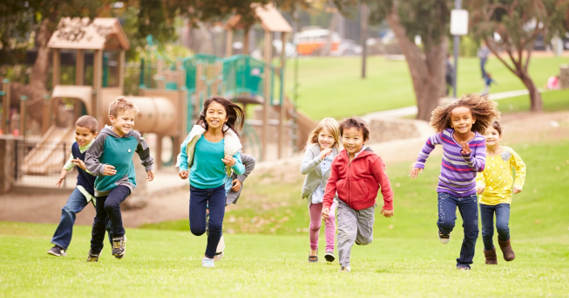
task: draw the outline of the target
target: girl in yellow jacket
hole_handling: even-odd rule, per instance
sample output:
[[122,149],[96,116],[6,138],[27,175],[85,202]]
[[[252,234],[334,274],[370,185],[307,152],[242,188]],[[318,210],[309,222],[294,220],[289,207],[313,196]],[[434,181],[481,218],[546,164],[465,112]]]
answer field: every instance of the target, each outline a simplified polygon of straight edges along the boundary
[[497,264],[496,250],[493,244],[492,238],[494,233],[494,213],[496,217],[496,227],[498,234],[498,242],[503,254],[505,261],[514,261],[515,255],[510,243],[509,223],[510,211],[510,206],[513,194],[521,193],[525,180],[526,168],[525,164],[518,154],[508,147],[500,146],[499,143],[502,138],[502,128],[498,122],[493,122],[491,126],[486,130],[486,167],[483,172],[479,172],[476,181],[477,193],[480,194],[480,213],[482,225],[482,234],[484,246],[484,252],[486,260],[486,264]]

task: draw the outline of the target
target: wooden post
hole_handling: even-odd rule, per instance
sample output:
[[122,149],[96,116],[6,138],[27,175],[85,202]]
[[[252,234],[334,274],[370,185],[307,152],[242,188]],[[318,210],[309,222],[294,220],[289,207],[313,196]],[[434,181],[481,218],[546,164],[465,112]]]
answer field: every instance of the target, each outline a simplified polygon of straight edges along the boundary
[[2,124],[1,122],[0,127],[2,130],[3,134],[10,134],[9,120],[10,114],[10,80],[8,79],[4,79],[3,82],[3,89],[4,93],[3,98],[3,109]]
[[232,56],[232,46],[233,40],[232,42],[233,36],[233,28],[232,30],[231,28],[227,30],[226,37],[226,57],[228,57]]
[[268,31],[265,31],[265,45],[264,56],[265,60],[264,79],[264,91],[263,113],[262,142],[262,152],[261,161],[266,161],[267,160],[269,137],[269,121],[271,101],[271,77],[272,43],[272,32]]
[[94,70],[93,75],[93,86],[94,92],[92,106],[93,115],[97,120],[99,124],[99,128],[102,128],[104,125],[103,117],[101,92],[102,86],[102,65],[103,63],[102,50],[95,50],[94,57],[94,62],[93,66]]
[[202,92],[204,92],[203,81],[202,79],[203,65],[201,62],[198,62],[196,66],[196,91],[195,93],[196,97],[194,105],[196,108],[195,107],[195,112],[199,114],[200,110],[200,106],[202,97]]
[[213,82],[211,86],[212,94],[210,95],[222,95],[222,94],[219,90],[219,88],[222,83],[220,79],[220,73],[222,70],[222,65],[220,61],[216,62],[213,68]]
[[[42,134],[45,134],[49,128],[49,127],[51,123],[51,102],[50,97],[51,96],[47,95],[44,98],[43,105],[43,109],[42,130]],[[77,110],[77,105],[75,105],[75,110]]]
[[244,34],[243,51],[242,55],[249,55],[249,50],[250,32],[249,27],[248,27],[244,29]]
[[281,159],[284,157],[285,145],[285,124],[286,112],[284,94],[284,71],[286,55],[285,54],[286,36],[286,32],[281,32],[281,42],[282,44],[280,62],[281,75],[280,79],[281,83],[280,90],[280,98],[279,121],[278,149],[278,158]]
[[165,83],[164,68],[164,60],[162,59],[158,59],[157,64],[157,73],[156,77],[157,81],[157,89],[162,90],[164,90],[166,85]]
[[85,68],[84,57],[84,50],[80,49],[78,49],[76,53],[76,76],[75,85],[81,86],[84,85],[84,72]]
[[55,88],[55,86],[60,84],[61,74],[60,69],[61,71],[61,68],[60,49],[54,49],[53,52],[53,62],[52,83],[52,88]]
[[156,151],[154,161],[155,161],[156,169],[158,170],[162,169],[163,164],[162,159],[162,140],[163,136],[158,134],[156,134]]
[[120,50],[117,63],[117,75],[118,85],[121,94],[124,94],[124,90],[125,66],[125,52],[124,50]]
[[20,134],[25,137],[26,133],[25,132],[26,128],[27,102],[27,97],[26,95],[22,95],[20,98]]

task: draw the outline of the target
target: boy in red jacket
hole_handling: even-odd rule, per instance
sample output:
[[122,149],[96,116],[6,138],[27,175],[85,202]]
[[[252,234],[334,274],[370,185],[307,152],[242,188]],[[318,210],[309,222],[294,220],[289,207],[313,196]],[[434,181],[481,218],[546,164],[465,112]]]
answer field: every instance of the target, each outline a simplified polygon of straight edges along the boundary
[[369,148],[364,146],[365,142],[369,139],[369,129],[364,121],[360,118],[352,117],[340,122],[340,132],[344,148],[332,162],[330,175],[323,199],[323,207],[322,214],[323,220],[327,219],[335,194],[338,193],[338,232],[337,241],[341,271],[350,273],[350,254],[354,242],[359,245],[366,245],[371,243],[373,239],[373,226],[377,192],[380,186],[384,201],[384,205],[380,213],[387,218],[393,216],[393,193],[388,176],[385,172],[385,165],[380,157]]

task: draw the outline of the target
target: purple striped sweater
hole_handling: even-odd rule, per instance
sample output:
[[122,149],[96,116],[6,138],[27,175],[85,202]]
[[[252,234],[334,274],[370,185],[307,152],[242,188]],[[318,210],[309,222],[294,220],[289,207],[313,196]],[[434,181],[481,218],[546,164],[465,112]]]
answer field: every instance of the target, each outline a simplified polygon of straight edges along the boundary
[[486,148],[485,143],[485,138],[477,132],[472,140],[468,143],[471,150],[470,155],[461,155],[462,146],[454,140],[453,136],[454,130],[447,127],[443,132],[433,135],[428,138],[419,155],[415,167],[418,168],[424,168],[426,160],[434,149],[436,145],[442,145],[443,149],[443,155],[441,169],[437,191],[450,194],[457,197],[464,197],[476,194],[476,178],[477,172],[482,172],[485,167]]

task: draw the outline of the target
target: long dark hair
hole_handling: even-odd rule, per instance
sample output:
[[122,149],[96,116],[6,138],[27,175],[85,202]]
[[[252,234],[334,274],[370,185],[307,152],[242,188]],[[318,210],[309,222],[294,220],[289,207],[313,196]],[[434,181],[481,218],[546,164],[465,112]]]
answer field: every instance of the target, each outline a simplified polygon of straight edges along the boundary
[[215,101],[223,106],[226,112],[228,121],[225,124],[231,129],[239,136],[239,133],[242,129],[244,124],[245,118],[245,113],[242,108],[238,105],[220,96],[212,96],[205,101],[201,112],[196,123],[198,125],[202,125],[207,131],[209,127],[205,118],[206,113],[208,108],[211,103]]

